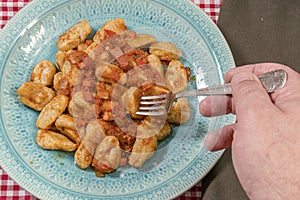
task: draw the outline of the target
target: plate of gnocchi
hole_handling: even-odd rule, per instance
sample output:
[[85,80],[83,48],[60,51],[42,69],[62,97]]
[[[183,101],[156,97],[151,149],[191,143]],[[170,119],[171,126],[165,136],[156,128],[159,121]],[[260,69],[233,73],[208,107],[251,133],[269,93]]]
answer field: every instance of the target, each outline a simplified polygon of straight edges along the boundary
[[55,0],[47,1],[37,0],[30,3],[15,16],[0,33],[1,99],[0,144],[1,148],[0,163],[2,168],[22,187],[37,197],[43,199],[171,199],[181,194],[193,186],[206,175],[222,155],[222,151],[212,153],[206,150],[203,144],[203,137],[210,132],[235,121],[234,116],[230,115],[211,118],[205,118],[199,114],[198,107],[201,97],[182,98],[172,104],[169,112],[158,116],[150,115],[141,115],[137,111],[143,107],[150,111],[156,109],[146,102],[141,103],[141,97],[164,94],[215,85],[223,83],[223,75],[234,63],[230,50],[221,32],[206,14],[188,0],[147,0],[143,1],[133,0],[81,0],[67,1]]

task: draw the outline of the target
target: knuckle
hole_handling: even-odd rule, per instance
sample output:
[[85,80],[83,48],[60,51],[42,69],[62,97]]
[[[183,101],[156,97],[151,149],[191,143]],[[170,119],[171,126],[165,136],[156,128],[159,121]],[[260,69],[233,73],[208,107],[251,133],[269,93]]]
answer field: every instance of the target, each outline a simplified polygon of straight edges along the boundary
[[238,91],[241,94],[247,94],[251,93],[251,94],[255,93],[260,92],[260,89],[262,89],[261,85],[258,79],[254,74],[246,72],[240,72],[242,73],[238,73],[233,77],[232,82],[232,86],[233,92],[234,92]]

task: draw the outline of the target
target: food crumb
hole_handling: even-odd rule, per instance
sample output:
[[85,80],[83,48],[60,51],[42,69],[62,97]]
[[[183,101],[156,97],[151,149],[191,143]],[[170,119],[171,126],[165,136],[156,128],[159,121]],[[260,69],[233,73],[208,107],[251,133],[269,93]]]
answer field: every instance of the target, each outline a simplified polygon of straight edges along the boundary
[[194,75],[190,77],[189,81],[192,83],[194,83],[196,80],[196,76]]

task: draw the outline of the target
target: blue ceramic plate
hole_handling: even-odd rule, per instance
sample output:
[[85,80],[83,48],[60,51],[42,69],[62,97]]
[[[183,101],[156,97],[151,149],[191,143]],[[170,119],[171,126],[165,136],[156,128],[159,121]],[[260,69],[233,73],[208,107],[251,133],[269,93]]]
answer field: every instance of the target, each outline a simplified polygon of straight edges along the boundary
[[223,152],[210,153],[203,147],[203,137],[209,132],[235,121],[234,117],[230,115],[216,118],[205,118],[198,113],[197,105],[201,99],[196,98],[189,98],[193,108],[191,120],[186,124],[174,128],[171,137],[159,144],[158,150],[152,158],[146,162],[140,170],[128,167],[119,168],[116,172],[103,178],[97,178],[91,169],[81,170],[74,164],[73,153],[67,153],[43,150],[36,144],[35,135],[37,130],[35,123],[38,113],[20,104],[15,93],[18,87],[30,77],[31,70],[40,60],[47,59],[55,62],[56,42],[60,35],[80,20],[85,18],[90,23],[95,31],[106,21],[117,17],[122,17],[130,29],[155,35],[158,40],[174,42],[183,52],[183,61],[185,65],[190,67],[192,72],[192,79],[189,85],[189,89],[223,83],[223,75],[229,68],[234,66],[233,58],[225,40],[217,27],[206,14],[188,0],[79,0],[75,1],[57,0],[37,0],[30,3],[13,18],[0,33],[0,76],[1,80],[0,91],[1,114],[0,129],[0,162],[2,168],[20,185],[34,195],[43,199],[157,199],[171,199],[186,191],[204,177],[217,161]]

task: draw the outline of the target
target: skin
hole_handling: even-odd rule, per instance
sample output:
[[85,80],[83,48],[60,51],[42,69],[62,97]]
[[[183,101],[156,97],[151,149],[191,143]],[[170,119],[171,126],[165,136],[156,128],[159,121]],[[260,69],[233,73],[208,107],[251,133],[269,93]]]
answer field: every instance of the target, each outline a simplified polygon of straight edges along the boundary
[[[241,184],[250,199],[298,199],[300,195],[300,90],[300,74],[283,65],[272,63],[262,63],[258,64],[248,65],[232,69],[227,72],[224,77],[226,82],[231,82],[233,92],[232,96],[220,97],[208,97],[201,102],[199,106],[200,113],[205,116],[216,116],[231,113],[235,114],[237,118],[236,123],[226,126],[207,135],[204,140],[205,145],[209,150],[214,151],[220,150],[226,148],[232,148],[232,157],[235,170]],[[271,71],[276,69],[285,69],[288,74],[288,78],[286,86],[269,95],[263,88],[256,75]]]

